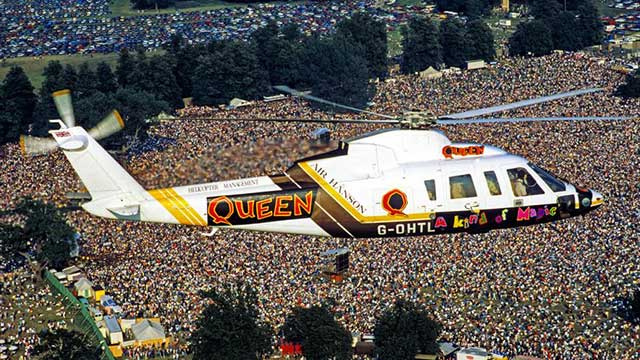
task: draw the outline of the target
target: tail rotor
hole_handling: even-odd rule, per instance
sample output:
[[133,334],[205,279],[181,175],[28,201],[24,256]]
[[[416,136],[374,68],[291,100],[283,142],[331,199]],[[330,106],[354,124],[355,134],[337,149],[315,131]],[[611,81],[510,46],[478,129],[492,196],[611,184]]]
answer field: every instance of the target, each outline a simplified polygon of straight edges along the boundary
[[[56,91],[52,94],[55,105],[61,120],[51,120],[50,122],[60,124],[60,130],[75,127],[75,118],[70,90],[65,90]],[[97,125],[88,131],[88,134],[96,140],[100,140],[110,136],[123,129],[125,125],[123,119],[117,110],[112,110],[109,114],[102,119]],[[26,135],[20,136],[20,146],[24,153],[33,156],[46,154],[58,148],[58,144],[54,139],[37,137]]]

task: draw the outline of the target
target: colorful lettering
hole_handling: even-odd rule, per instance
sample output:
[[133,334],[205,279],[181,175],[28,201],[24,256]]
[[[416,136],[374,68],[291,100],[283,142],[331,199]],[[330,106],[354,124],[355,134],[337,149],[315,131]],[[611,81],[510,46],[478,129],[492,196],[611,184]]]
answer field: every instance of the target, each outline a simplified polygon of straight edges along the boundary
[[282,218],[297,218],[311,215],[316,189],[310,190],[294,190],[268,194],[258,194],[231,196],[221,196],[208,199],[208,205],[207,209],[209,222],[209,225],[236,225],[249,224],[264,221],[274,221],[273,217]]
[[488,223],[487,217],[485,212],[482,212],[480,215],[479,223],[480,225],[484,225]]
[[447,145],[442,148],[442,153],[444,157],[448,159],[452,159],[454,155],[457,156],[482,155],[484,152],[484,146],[479,146],[457,147]]
[[294,194],[294,215],[298,216],[303,214],[302,213],[302,209],[303,210],[308,214],[312,213],[311,212],[312,204],[312,200],[313,196],[311,191],[309,191],[305,196],[305,201],[303,202],[301,198],[296,194]]
[[268,198],[256,202],[257,214],[257,220],[261,220],[265,218],[270,217],[273,215],[273,211],[269,210],[268,204],[272,202],[273,200],[272,198]]
[[254,206],[255,201],[253,200],[248,200],[247,203],[247,208],[246,212],[243,206],[243,202],[239,200],[235,200],[237,201],[234,201],[235,207],[237,211],[238,216],[242,219],[253,218],[255,217]]
[[[232,216],[234,212],[234,208],[233,203],[230,199],[224,196],[213,199],[209,204],[208,209],[208,214],[211,218],[215,224],[224,224],[231,225],[228,219]],[[226,203],[229,210],[226,215],[220,215],[218,211],[218,205],[222,203]]]
[[517,221],[529,220],[530,218],[530,212],[529,208],[528,208],[524,210],[520,208],[518,208]]
[[[291,216],[291,211],[285,211],[293,197],[289,195],[284,195],[286,196],[280,196],[276,197],[275,205],[273,215],[279,217],[284,217]],[[287,201],[288,202],[283,202],[283,201]]]
[[445,228],[447,227],[447,223],[443,216],[439,216],[441,217],[437,217],[435,224],[435,228]]

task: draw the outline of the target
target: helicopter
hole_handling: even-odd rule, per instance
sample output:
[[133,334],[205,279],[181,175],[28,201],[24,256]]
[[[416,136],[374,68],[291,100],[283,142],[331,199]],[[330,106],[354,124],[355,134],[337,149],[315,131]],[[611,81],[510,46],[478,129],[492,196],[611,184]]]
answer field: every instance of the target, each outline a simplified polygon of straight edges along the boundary
[[[115,110],[90,131],[75,125],[70,90],[55,91],[53,97],[61,119],[49,121],[59,125],[59,129],[48,131],[54,139],[22,136],[20,143],[24,153],[35,155],[61,149],[89,193],[81,208],[96,216],[112,219],[201,226],[211,228],[210,236],[221,228],[349,238],[391,237],[445,234],[462,232],[479,233],[497,229],[545,223],[585,214],[601,206],[605,198],[598,191],[578,187],[558,178],[524,158],[487,144],[451,142],[436,125],[546,121],[584,121],[625,120],[631,117],[480,118],[487,115],[564,98],[599,92],[601,88],[583,89],[496,106],[437,117],[423,112],[411,112],[395,117],[328,101],[284,86],[277,86],[277,90],[299,97],[378,117],[374,119],[268,119],[252,118],[232,120],[261,121],[394,124],[400,127],[384,128],[340,142],[337,148],[324,153],[297,160],[286,170],[272,175],[149,190],[143,188],[97,141],[122,129],[125,123]],[[209,120],[230,120],[222,118],[205,118]]]

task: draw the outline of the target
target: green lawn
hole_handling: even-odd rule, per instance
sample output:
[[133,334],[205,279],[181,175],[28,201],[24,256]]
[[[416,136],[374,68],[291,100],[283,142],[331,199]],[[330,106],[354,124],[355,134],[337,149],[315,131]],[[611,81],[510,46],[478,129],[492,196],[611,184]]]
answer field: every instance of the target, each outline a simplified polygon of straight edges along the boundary
[[627,12],[630,12],[630,10],[623,9],[609,8],[607,5],[614,2],[613,0],[600,0],[595,3],[598,8],[601,15],[606,16],[614,17]]
[[418,0],[396,0],[396,5],[407,6],[416,5],[424,3],[426,3],[426,1]]
[[388,56],[393,57],[402,54],[402,39],[403,39],[400,28],[387,32],[388,46]]
[[[34,88],[39,89],[44,79],[42,73],[48,62],[56,60],[61,62],[63,65],[70,64],[77,67],[84,62],[88,62],[90,66],[95,67],[99,62],[104,61],[114,68],[118,58],[118,53],[83,55],[76,54],[72,55],[54,55],[35,58],[33,57],[10,58],[5,60],[0,63],[0,82],[6,75],[12,65],[16,65],[21,66],[29,78]],[[160,54],[163,50],[157,50],[149,54]]]

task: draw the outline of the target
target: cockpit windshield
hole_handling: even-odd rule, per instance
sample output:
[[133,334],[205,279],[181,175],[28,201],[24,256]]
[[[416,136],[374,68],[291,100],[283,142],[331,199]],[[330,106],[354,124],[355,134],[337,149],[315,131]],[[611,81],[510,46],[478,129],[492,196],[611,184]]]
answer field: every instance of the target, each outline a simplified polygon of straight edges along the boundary
[[530,168],[536,172],[542,179],[551,189],[552,191],[556,192],[565,191],[566,187],[564,183],[558,180],[552,175],[548,172],[534,164],[530,162],[528,164]]

